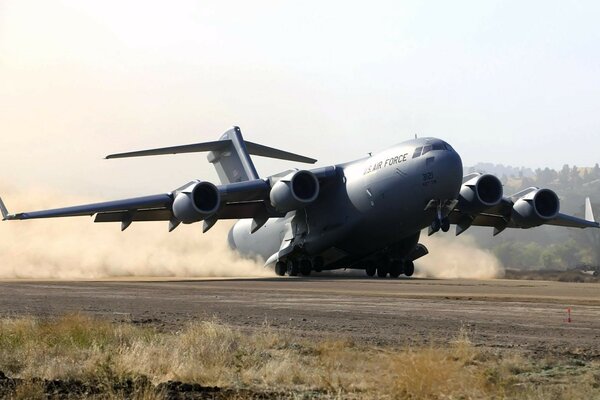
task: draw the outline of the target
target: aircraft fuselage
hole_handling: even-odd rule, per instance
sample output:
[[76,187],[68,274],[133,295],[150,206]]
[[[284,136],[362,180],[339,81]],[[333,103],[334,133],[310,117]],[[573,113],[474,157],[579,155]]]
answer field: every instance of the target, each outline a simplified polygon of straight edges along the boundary
[[424,210],[432,200],[443,201],[457,199],[461,187],[463,174],[461,157],[446,142],[434,138],[423,138],[407,141],[365,158],[331,167],[338,183],[323,187],[317,201],[304,209],[291,212],[283,218],[272,218],[256,233],[250,234],[250,220],[239,220],[229,234],[229,245],[245,256],[258,256],[265,260],[279,251],[286,240],[293,240],[297,249],[308,256],[321,256],[324,260],[323,269],[343,267],[350,267],[352,263],[407,241],[406,251],[412,250],[422,229],[430,225],[437,214],[435,208]]

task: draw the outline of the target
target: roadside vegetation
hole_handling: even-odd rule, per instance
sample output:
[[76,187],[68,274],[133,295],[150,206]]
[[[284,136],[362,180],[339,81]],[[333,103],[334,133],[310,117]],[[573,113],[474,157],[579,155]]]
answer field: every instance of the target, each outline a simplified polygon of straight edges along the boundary
[[342,338],[317,340],[299,339],[266,326],[250,333],[212,321],[195,322],[176,332],[162,332],[128,323],[115,323],[80,315],[71,315],[53,320],[24,318],[0,319],[0,398],[126,398],[149,399],[180,398],[342,398],[421,399],[526,398],[600,398],[600,366],[597,362],[576,360],[530,360],[517,353],[485,350],[473,346],[465,334],[459,332],[455,340],[445,346],[395,348],[358,344]]

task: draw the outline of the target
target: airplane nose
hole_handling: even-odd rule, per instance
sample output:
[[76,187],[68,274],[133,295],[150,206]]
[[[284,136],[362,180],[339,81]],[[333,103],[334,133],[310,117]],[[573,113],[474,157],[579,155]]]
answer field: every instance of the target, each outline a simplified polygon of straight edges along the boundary
[[449,193],[451,193],[455,196],[458,196],[458,193],[462,184],[463,170],[462,160],[459,154],[455,150],[446,151],[439,155],[436,159],[438,174],[442,179]]

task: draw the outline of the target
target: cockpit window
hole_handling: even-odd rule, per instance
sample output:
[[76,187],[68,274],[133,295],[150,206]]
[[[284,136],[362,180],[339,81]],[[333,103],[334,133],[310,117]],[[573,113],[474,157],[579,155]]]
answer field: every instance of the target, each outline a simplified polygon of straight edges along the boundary
[[424,146],[423,149],[422,155],[426,154],[427,153],[432,150],[433,145],[426,145],[428,146]]
[[422,151],[423,147],[419,147],[415,149],[414,153],[412,158],[416,158],[420,156]]
[[432,144],[432,150],[446,150],[443,144],[439,142]]
[[447,150],[450,151],[454,151],[454,150],[449,144],[444,142],[444,144]]

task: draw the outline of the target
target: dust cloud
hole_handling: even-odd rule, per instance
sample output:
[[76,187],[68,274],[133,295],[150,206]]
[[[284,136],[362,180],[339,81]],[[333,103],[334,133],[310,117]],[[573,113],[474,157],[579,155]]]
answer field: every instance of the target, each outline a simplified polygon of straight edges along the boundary
[[473,237],[464,234],[460,236],[437,234],[427,238],[426,233],[421,238],[421,242],[428,248],[430,253],[426,256],[416,261],[415,276],[447,279],[454,278],[479,279],[487,279],[500,278],[504,276],[504,269],[501,263],[490,251],[479,248]]
[[[181,225],[175,231],[168,233],[167,222],[134,222],[126,231],[120,232],[120,223],[94,223],[91,217],[73,217],[24,221],[8,221],[0,223],[0,279],[96,279],[138,277],[257,277],[274,275],[262,263],[240,258],[227,247],[227,233],[232,221],[220,221],[206,234],[201,233],[201,224]],[[24,211],[88,203],[90,199],[74,198],[46,190],[34,190],[19,192],[2,184],[2,197],[11,212]]]

